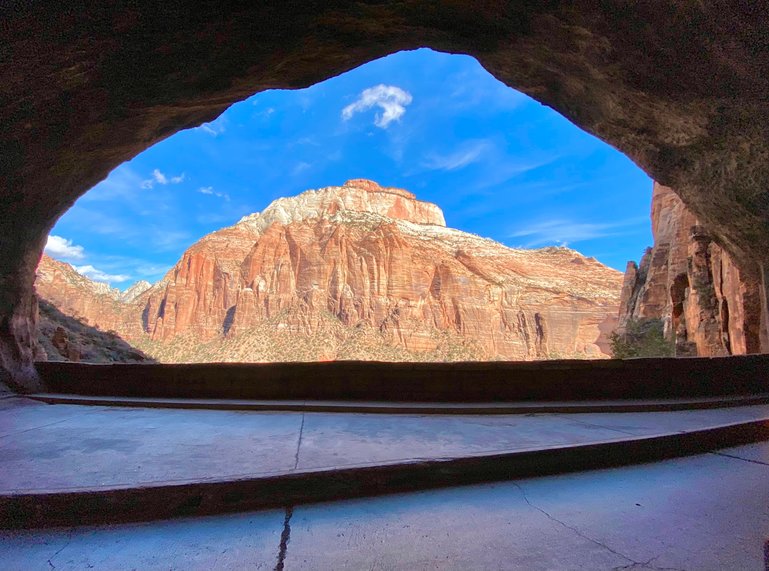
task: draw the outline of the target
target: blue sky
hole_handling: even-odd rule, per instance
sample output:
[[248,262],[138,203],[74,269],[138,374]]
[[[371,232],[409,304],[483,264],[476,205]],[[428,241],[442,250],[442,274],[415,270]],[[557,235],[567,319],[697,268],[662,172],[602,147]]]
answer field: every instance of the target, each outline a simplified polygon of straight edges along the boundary
[[325,186],[340,185],[349,178],[367,178],[413,191],[419,199],[437,203],[444,211],[448,225],[516,247],[566,245],[623,271],[627,260],[636,259],[651,242],[649,214],[652,181],[625,156],[575,126],[554,111],[498,82],[471,57],[423,50],[396,53],[304,90],[263,92],[233,106],[213,122],[172,136],[115,169],[108,178],[82,197],[56,224],[46,251],[78,267],[82,273],[122,289],[139,279],[157,281],[201,236],[233,223],[244,215],[262,210],[274,199]]

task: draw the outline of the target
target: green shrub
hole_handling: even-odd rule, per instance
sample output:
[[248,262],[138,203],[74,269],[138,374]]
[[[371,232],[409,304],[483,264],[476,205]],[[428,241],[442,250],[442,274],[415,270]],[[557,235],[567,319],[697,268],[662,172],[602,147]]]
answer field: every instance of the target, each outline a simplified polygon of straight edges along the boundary
[[615,331],[610,335],[610,343],[613,358],[621,359],[645,357],[669,357],[675,355],[674,341],[664,338],[664,322],[660,319],[642,318],[629,320],[623,333]]

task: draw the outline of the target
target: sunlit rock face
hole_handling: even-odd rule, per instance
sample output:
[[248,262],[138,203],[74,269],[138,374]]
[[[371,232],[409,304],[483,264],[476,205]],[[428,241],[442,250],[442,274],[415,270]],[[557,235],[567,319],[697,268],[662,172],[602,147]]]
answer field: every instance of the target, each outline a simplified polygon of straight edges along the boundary
[[742,274],[726,251],[713,241],[712,237],[670,188],[654,183],[651,215],[654,246],[646,251],[639,266],[632,262],[628,264],[622,290],[619,321],[622,328],[629,319],[655,318],[664,320],[667,334],[676,340],[677,355],[694,356],[717,356],[760,352],[760,284],[756,278]]
[[[443,214],[436,205],[420,201],[407,191],[382,187],[371,181],[353,180],[340,187],[329,187],[274,201],[264,212],[247,216],[233,226],[208,235],[190,248],[162,281],[102,319],[134,340],[145,338],[144,348],[164,360],[228,361],[360,358],[395,360],[492,359],[537,359],[557,357],[600,357],[608,355],[606,336],[615,326],[622,274],[567,248],[519,250],[445,226]],[[78,303],[77,310],[88,314],[89,304]]]
[[[71,265],[55,260],[44,254],[41,259],[37,269],[35,287],[39,296],[51,303],[64,314],[83,320],[88,324],[103,331],[130,331],[135,323],[133,303],[140,299],[151,286],[147,281],[140,281],[123,292],[106,284],[94,281],[77,272]],[[141,329],[136,327],[133,333],[138,333]]]

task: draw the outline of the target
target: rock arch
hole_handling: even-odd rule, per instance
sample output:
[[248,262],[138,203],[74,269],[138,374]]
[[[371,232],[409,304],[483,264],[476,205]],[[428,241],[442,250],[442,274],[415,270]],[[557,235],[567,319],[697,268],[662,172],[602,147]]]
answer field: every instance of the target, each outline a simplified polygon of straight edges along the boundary
[[0,377],[20,388],[34,388],[33,349],[36,308],[32,295],[34,271],[48,231],[67,208],[114,167],[176,131],[212,120],[231,104],[263,89],[304,87],[395,51],[423,47],[472,55],[497,78],[561,112],[566,118],[624,152],[655,179],[671,187],[746,270],[764,279],[763,315],[767,315],[766,285],[769,272],[769,14],[755,3],[720,0],[609,0],[576,3],[553,0],[487,1],[313,1],[212,2],[137,0],[127,5],[113,0],[72,3],[12,0],[0,8],[0,256]]

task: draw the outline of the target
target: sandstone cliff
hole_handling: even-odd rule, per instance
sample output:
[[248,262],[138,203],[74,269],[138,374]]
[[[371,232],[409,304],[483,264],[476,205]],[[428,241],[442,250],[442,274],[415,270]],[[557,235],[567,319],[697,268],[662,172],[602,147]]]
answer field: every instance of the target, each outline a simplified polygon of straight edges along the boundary
[[139,281],[124,292],[103,283],[93,281],[76,271],[71,265],[51,258],[43,253],[37,269],[35,288],[39,297],[51,303],[65,314],[80,320],[103,331],[118,331],[122,334],[139,335],[142,330],[140,320],[136,315],[141,313],[141,307],[151,284],[145,281]]
[[[96,320],[109,325],[163,361],[253,361],[342,359],[419,360],[530,359],[561,357],[600,357],[608,355],[607,334],[615,328],[622,274],[567,248],[519,250],[448,227],[438,206],[418,200],[406,190],[381,187],[370,180],[353,180],[340,187],[330,187],[275,201],[262,212],[245,217],[233,226],[208,235],[187,250],[162,281],[136,296],[113,305],[114,295],[104,293],[98,301],[68,303],[82,315],[104,310]],[[40,280],[38,287],[44,289],[50,280]]]
[[630,319],[647,318],[663,319],[666,337],[675,340],[676,354],[680,356],[717,356],[760,352],[760,287],[758,278],[742,274],[728,255],[703,228],[697,219],[684,205],[671,189],[655,183],[653,193],[651,215],[654,246],[647,249],[639,265],[634,262],[628,262],[622,289],[619,316],[620,331]]
[[83,362],[94,363],[150,363],[155,361],[140,350],[132,346],[113,331],[104,331],[91,326],[76,318],[62,312],[46,300],[40,298],[39,305],[38,343],[42,353],[37,356],[38,360]]
[[134,315],[139,307],[130,303],[151,286],[146,282],[139,282],[124,292],[120,291],[105,284],[92,281],[79,273],[70,265],[43,255],[38,266],[36,284],[39,300],[38,344],[41,351],[36,355],[37,359],[95,362],[152,362],[153,360],[120,337],[116,330],[131,330],[130,323],[135,320]]

